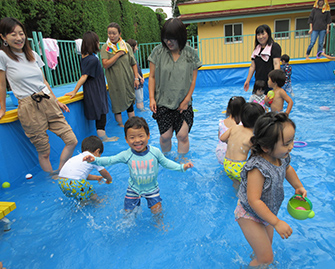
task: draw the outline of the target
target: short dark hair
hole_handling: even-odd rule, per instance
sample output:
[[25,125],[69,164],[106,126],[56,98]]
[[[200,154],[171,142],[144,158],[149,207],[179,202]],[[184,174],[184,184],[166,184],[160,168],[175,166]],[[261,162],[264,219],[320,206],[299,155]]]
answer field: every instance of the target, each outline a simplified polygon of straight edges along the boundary
[[281,57],[281,61],[285,61],[287,64],[290,60],[290,58],[287,54],[283,54]]
[[127,133],[128,129],[132,128],[136,129],[140,129],[143,127],[147,135],[149,135],[149,127],[146,121],[143,117],[134,116],[134,117],[129,118],[126,122],[124,126],[125,137],[127,137]]
[[259,26],[258,26],[255,31],[255,49],[259,43],[257,39],[257,34],[265,32],[268,34],[268,38],[267,45],[271,45],[274,41],[273,41],[271,33],[271,29],[268,25],[264,24]]
[[119,24],[115,22],[113,22],[109,24],[107,28],[107,29],[110,28],[116,28],[118,31],[120,35],[121,31],[121,28]]
[[87,31],[83,36],[82,44],[81,47],[81,51],[82,55],[90,54],[91,55],[94,53],[98,52],[100,50],[99,47],[99,38],[97,34],[95,32],[91,31]]
[[185,47],[187,40],[187,32],[186,27],[183,23],[179,18],[169,18],[164,24],[161,30],[161,41],[162,45],[166,48],[168,48],[164,41],[164,39],[174,39],[178,41],[178,45],[180,50],[181,50]]
[[244,127],[249,128],[253,128],[258,117],[264,114],[265,112],[264,107],[257,103],[252,102],[254,103],[246,103],[242,106],[241,113],[241,120]]
[[276,83],[279,87],[280,87],[284,86],[286,79],[286,75],[284,71],[280,69],[276,69],[271,71],[270,72],[268,75],[272,82]]
[[100,149],[100,153],[102,154],[104,150],[104,148],[103,143],[99,137],[92,135],[93,136],[86,137],[82,142],[81,146],[81,150],[82,152],[87,151],[91,152],[89,153],[93,153],[98,149]]
[[128,39],[127,42],[132,48],[134,52],[134,50],[137,44],[136,40],[132,39]]
[[253,91],[252,93],[254,94],[258,91],[256,90],[263,89],[264,92],[266,90],[266,86],[267,86],[265,81],[261,80],[256,80],[253,87]]
[[242,106],[246,103],[245,99],[241,96],[235,96],[231,97],[228,103],[226,111],[226,117],[232,116],[232,117],[236,123],[237,124],[239,124],[241,120],[241,110]]
[[[26,30],[24,26],[20,21],[15,18],[10,17],[6,17],[0,20],[0,32],[4,37],[10,33],[12,33],[17,25],[21,27],[25,35],[25,43],[23,47],[23,51],[27,60],[31,62],[31,61],[35,61],[35,58],[32,50],[29,43],[27,34]],[[4,41],[2,40],[0,49],[4,51],[8,57],[9,57],[13,60],[18,62],[20,57],[16,55],[9,46],[4,46]]]
[[254,135],[250,140],[252,144],[251,151],[251,155],[259,155],[264,153],[262,148],[270,150],[272,152],[276,144],[280,138],[283,139],[283,131],[284,127],[283,126],[285,122],[289,123],[296,129],[295,123],[290,119],[286,113],[268,112],[258,118],[255,124],[254,129]]

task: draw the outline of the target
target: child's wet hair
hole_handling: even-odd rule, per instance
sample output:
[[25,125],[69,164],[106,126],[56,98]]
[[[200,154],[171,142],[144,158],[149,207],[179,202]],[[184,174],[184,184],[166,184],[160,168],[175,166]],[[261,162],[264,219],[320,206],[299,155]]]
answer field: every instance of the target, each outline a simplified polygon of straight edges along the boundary
[[149,135],[149,127],[145,119],[141,117],[135,116],[130,118],[126,121],[126,122],[124,126],[125,137],[127,137],[127,133],[128,129],[132,128],[136,129],[140,129],[143,127],[147,135]]
[[255,124],[254,129],[254,136],[252,136],[250,140],[252,144],[251,151],[251,155],[259,155],[264,153],[262,148],[267,149],[272,152],[276,144],[280,139],[284,139],[283,136],[284,123],[290,123],[295,129],[296,127],[294,122],[288,117],[286,113],[282,113],[268,112],[258,118]]
[[253,92],[251,93],[256,94],[257,90],[262,89],[265,93],[265,90],[267,86],[265,81],[261,80],[256,80],[253,87]]
[[95,136],[91,135],[93,136],[86,137],[82,142],[81,146],[81,150],[82,152],[87,151],[91,152],[89,153],[93,153],[98,149],[100,149],[100,154],[102,154],[104,149],[103,143],[99,137]]
[[260,104],[251,102],[253,103],[247,103],[242,106],[241,113],[241,121],[244,127],[249,128],[253,128],[258,117],[264,114],[265,112],[264,108]]
[[231,97],[228,103],[226,111],[226,117],[233,116],[231,117],[235,120],[236,124],[239,124],[241,120],[241,110],[242,106],[246,103],[245,99],[241,96],[235,96]]
[[281,61],[285,61],[287,64],[290,60],[290,58],[287,54],[283,54],[281,57]]
[[284,71],[280,69],[276,69],[271,71],[270,72],[268,75],[272,82],[277,84],[280,88],[281,87],[285,85],[286,78],[286,75]]

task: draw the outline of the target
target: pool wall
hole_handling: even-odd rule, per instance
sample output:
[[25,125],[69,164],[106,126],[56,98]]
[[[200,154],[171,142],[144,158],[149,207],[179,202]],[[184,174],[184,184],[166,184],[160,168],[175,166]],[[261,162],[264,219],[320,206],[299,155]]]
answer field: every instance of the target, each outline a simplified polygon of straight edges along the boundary
[[[12,184],[19,184],[24,180],[27,173],[35,174],[41,170],[38,161],[37,152],[24,133],[19,121],[16,121],[8,123],[0,124],[0,135],[1,139],[0,148],[1,153],[0,156],[0,183],[7,181]],[[248,64],[243,65],[205,66],[199,70],[197,79],[196,88],[211,87],[219,87],[225,85],[241,85],[241,91],[243,91],[243,84],[248,73]],[[316,81],[335,80],[334,72],[335,66],[335,61],[315,61],[311,60],[308,64],[306,61],[300,61],[292,62],[292,84],[301,81]],[[83,100],[68,104],[71,113],[64,113],[67,120],[73,129],[78,139],[78,145],[75,151],[80,151],[80,145],[82,140],[89,135],[95,135],[95,125],[94,121],[88,121],[84,116]],[[50,159],[54,169],[58,168],[59,157],[64,145],[62,140],[52,133],[48,131],[51,147]],[[54,88],[55,95],[59,97],[72,90],[75,86],[75,84]],[[109,99],[110,107],[110,111],[107,116],[108,125],[112,128],[118,128],[111,110],[111,104]],[[144,86],[144,94],[145,102],[148,102],[148,79],[146,79]],[[8,109],[13,109],[13,106],[8,99]],[[126,113],[123,113],[124,122],[127,118]],[[114,135],[111,131],[110,135]]]

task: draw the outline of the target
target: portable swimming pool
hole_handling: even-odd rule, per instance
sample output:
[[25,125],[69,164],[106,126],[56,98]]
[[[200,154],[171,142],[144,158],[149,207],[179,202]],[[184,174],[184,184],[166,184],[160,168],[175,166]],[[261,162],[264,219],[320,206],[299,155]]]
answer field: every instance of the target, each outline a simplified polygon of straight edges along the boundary
[[[13,221],[10,232],[0,232],[0,259],[7,269],[36,268],[246,268],[250,260],[251,249],[234,218],[233,212],[238,201],[231,181],[225,174],[215,157],[215,150],[218,140],[217,135],[218,121],[223,118],[227,103],[231,96],[244,96],[247,100],[251,93],[245,93],[240,85],[217,87],[197,87],[194,96],[195,121],[190,136],[190,152],[185,156],[194,163],[194,168],[184,173],[173,172],[161,167],[159,177],[163,208],[165,229],[158,228],[143,198],[140,209],[126,216],[123,211],[123,203],[129,174],[127,166],[123,164],[107,167],[113,178],[113,184],[93,184],[99,196],[103,199],[102,203],[79,207],[73,202],[65,197],[54,180],[47,178],[42,171],[29,180],[23,179],[11,188],[0,190],[1,200],[16,202],[17,208],[7,216]],[[335,90],[334,81],[293,83],[294,103],[291,117],[297,125],[296,140],[306,142],[306,147],[294,148],[291,154],[292,164],[307,189],[309,198],[312,202],[315,215],[313,219],[299,220],[293,219],[286,210],[286,204],[295,191],[286,181],[285,186],[285,199],[278,216],[292,227],[293,233],[289,239],[282,240],[275,231],[273,246],[274,262],[269,268],[335,268],[335,213],[334,195],[335,191],[335,116]],[[123,130],[112,121],[107,125],[107,132],[120,137],[119,141],[105,144],[104,156],[112,155],[128,148],[124,138]],[[148,121],[151,132],[150,144],[159,147],[159,135],[156,123],[151,117],[151,113],[147,111],[136,115],[142,116]],[[172,151],[167,158],[178,159],[176,151],[176,140],[174,137]],[[320,110],[324,105],[330,110]]]

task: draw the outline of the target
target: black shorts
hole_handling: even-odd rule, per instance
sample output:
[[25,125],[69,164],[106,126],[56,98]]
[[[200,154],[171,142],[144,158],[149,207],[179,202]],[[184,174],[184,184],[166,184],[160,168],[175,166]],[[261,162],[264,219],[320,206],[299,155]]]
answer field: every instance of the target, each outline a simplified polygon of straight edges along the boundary
[[165,133],[167,131],[172,127],[174,132],[175,131],[177,135],[178,133],[181,128],[184,121],[186,122],[189,128],[188,132],[190,132],[193,124],[194,114],[193,109],[191,104],[187,109],[181,113],[177,110],[172,110],[168,108],[164,107],[157,107],[157,112],[152,114],[152,116],[157,122],[159,129],[161,135]]

